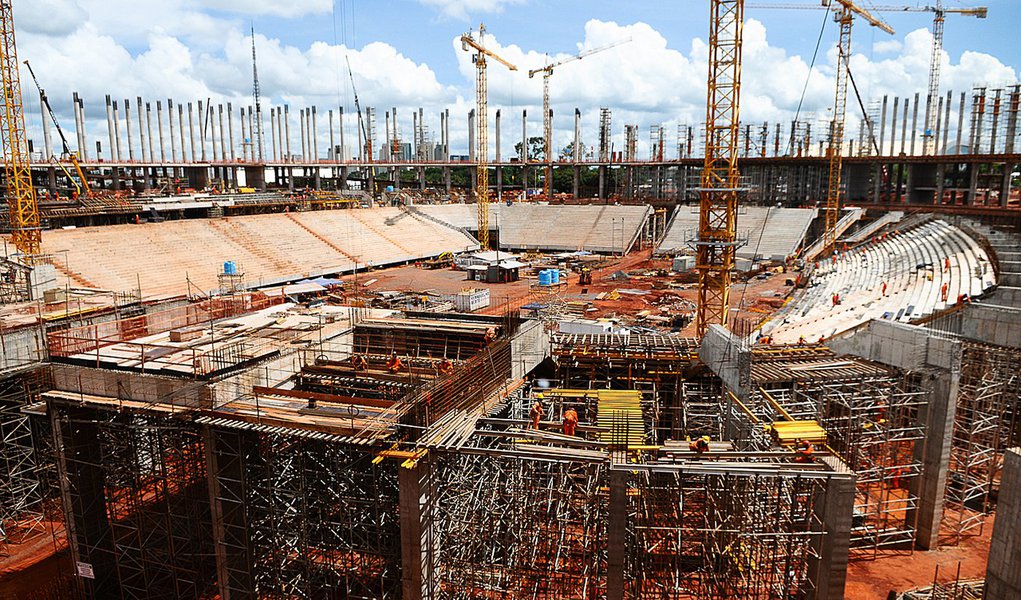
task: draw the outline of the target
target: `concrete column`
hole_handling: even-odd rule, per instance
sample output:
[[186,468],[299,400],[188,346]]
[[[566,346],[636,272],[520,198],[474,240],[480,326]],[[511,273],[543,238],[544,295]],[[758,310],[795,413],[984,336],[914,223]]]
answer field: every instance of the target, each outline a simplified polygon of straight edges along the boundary
[[502,201],[502,168],[500,164],[502,160],[501,153],[501,110],[497,109],[495,117],[495,161],[497,164],[496,169],[496,185],[497,201]]
[[[444,158],[448,163],[450,160],[450,141],[449,124],[450,120],[449,113],[449,109],[445,109],[443,126],[444,130]],[[448,193],[449,191],[449,183],[448,185]]]
[[966,93],[962,92],[959,98],[958,122],[955,145],[956,145],[955,154],[963,154],[961,149],[964,121],[964,117],[966,97]]
[[224,133],[224,113],[222,104],[217,104],[217,113],[218,129],[220,145],[220,156],[221,160],[226,161],[228,157],[227,148],[226,137]]
[[[272,160],[276,162],[279,156],[277,147],[278,141],[276,131],[276,109],[271,107],[269,115],[270,119],[271,154]],[[251,136],[251,132],[245,129],[245,124],[244,115],[242,112],[242,128],[246,132],[242,134],[246,141],[244,151],[247,157],[249,152]]]
[[1015,151],[1015,147],[1017,132],[1018,112],[1021,107],[1021,86],[1013,86],[1008,100],[1005,148],[1004,154],[1013,154]]
[[232,105],[229,101],[227,104],[227,119],[229,143],[229,156],[231,161],[236,161],[236,153],[234,139],[233,114]]
[[[251,138],[249,134],[245,117],[245,107],[241,106],[239,109],[240,134],[242,142],[241,146],[242,150],[242,161],[248,162],[249,158],[249,146]],[[271,108],[270,118],[272,124],[273,110]],[[273,140],[272,127],[271,129],[271,144]]]
[[53,154],[52,141],[50,127],[50,119],[46,108],[47,102],[46,97],[44,92],[40,91],[39,95],[44,145],[44,159],[48,161]]
[[329,148],[328,157],[335,162],[337,161],[334,131],[334,123],[333,119],[334,115],[333,110],[329,108],[328,112],[329,132],[330,147]]
[[918,130],[917,126],[917,122],[920,94],[916,93],[914,97],[912,112],[911,137],[910,152],[911,156],[915,155],[915,144]]
[[[219,159],[217,144],[216,111],[211,103],[207,103],[205,114],[203,118],[203,132],[206,133],[206,125],[208,125],[208,139],[211,150],[211,157],[214,162]],[[215,168],[214,170],[214,178],[215,176]]]
[[[204,107],[203,101],[199,100],[197,103],[197,109],[199,121],[199,132],[200,158],[203,163],[208,162],[207,151],[207,123],[209,123],[208,107]],[[215,153],[215,143],[214,145],[214,155]]]
[[309,156],[307,139],[306,112],[304,108],[299,111],[299,126],[301,146],[301,152],[302,162],[305,163],[309,162]]
[[628,471],[611,469],[609,476],[609,518],[607,530],[607,589],[606,596],[607,600],[623,600],[624,596],[625,580],[624,576],[627,550],[627,524],[629,512],[628,508],[627,487]]
[[943,127],[942,152],[943,155],[947,154],[947,149],[949,137],[950,121],[952,106],[952,92],[948,92],[944,103],[945,109],[945,113]]
[[[171,151],[171,161],[176,163],[178,159],[177,154],[177,145],[174,124],[174,105],[172,99],[168,98],[167,103],[168,122]],[[181,147],[183,156],[183,138]]]
[[82,121],[80,111],[79,98],[77,92],[73,92],[73,96],[72,100],[74,109],[75,126],[76,136],[76,144],[78,156],[83,159],[85,148],[84,137],[82,131]]
[[523,194],[522,199],[527,200],[528,180],[529,175],[528,160],[527,116],[527,110],[522,110],[522,121],[521,140],[522,148],[520,156],[522,189]]
[[[283,118],[284,130],[284,137],[285,161],[290,163],[291,159],[290,132],[289,127],[289,106],[284,104],[284,114]],[[278,115],[279,117],[279,110]]]
[[317,139],[317,108],[313,105],[311,109],[310,134],[311,142],[310,146],[311,154],[311,162],[317,162],[319,158]]
[[919,549],[934,550],[938,547],[939,529],[943,514],[943,504],[948,474],[953,431],[959,388],[960,358],[960,345],[956,344],[955,356],[951,369],[940,371],[924,382],[925,389],[929,392],[929,403],[919,408],[918,419],[925,424],[925,443],[916,443],[914,459],[922,464],[921,475],[913,481],[913,492],[919,497],[917,515],[908,515],[909,522],[915,516],[916,528],[915,544]]
[[81,98],[79,96],[77,103],[77,109],[80,121],[81,121],[81,144],[79,147],[79,155],[82,161],[87,161],[89,156],[89,147],[86,126],[86,121],[84,104]]
[[[261,109],[257,115],[250,105],[247,110],[248,126],[248,130],[252,138],[252,147],[251,151],[253,163],[256,159],[259,163],[265,163],[265,153],[262,138],[255,126],[262,127]],[[262,180],[266,179],[263,175]]]
[[134,161],[135,159],[132,137],[131,118],[131,113],[129,99],[124,99],[125,126],[127,142],[128,157],[129,161]]
[[575,199],[579,196],[581,170],[579,165],[582,157],[581,138],[581,126],[580,121],[581,115],[580,110],[576,107],[575,114],[573,154],[572,158],[575,165],[573,175],[572,190],[572,194]]
[[[929,150],[926,146],[935,145],[935,136],[934,131],[929,129],[930,120],[933,108],[933,97],[928,93],[925,108],[923,125],[925,129],[923,132],[923,146],[922,151],[923,155],[929,154]],[[916,103],[917,101],[918,95],[916,95]]]
[[157,127],[159,143],[158,142],[160,161],[162,163],[166,163],[165,145],[162,112],[162,100],[156,100],[157,123]]
[[897,130],[897,124],[898,118],[900,97],[895,97],[894,99],[891,120],[890,145],[889,156],[897,156],[896,146]]
[[188,102],[187,106],[188,112],[189,137],[190,157],[190,162],[195,163],[197,160],[197,154],[195,144],[194,115],[192,102]]
[[1021,597],[1021,528],[1021,448],[1013,448],[1005,451],[999,496],[988,558],[985,587],[985,600],[1013,600]]
[[468,153],[469,161],[474,162],[476,161],[476,151],[475,144],[476,138],[475,131],[476,133],[475,118],[475,110],[471,109],[468,114]]
[[433,530],[433,522],[435,506],[434,485],[432,478],[433,466],[429,460],[420,460],[414,468],[398,468],[401,569],[402,598],[406,600],[424,600],[435,598],[434,561],[438,559],[438,545]]
[[108,106],[108,116],[110,128],[110,150],[111,160],[118,163],[121,159],[119,131],[119,121],[117,105],[117,101],[112,101],[112,114],[110,111],[111,104],[108,96],[107,108]]
[[930,132],[931,146],[931,155],[938,155],[941,153],[939,147],[941,135],[941,131],[943,107],[943,99],[941,95],[937,102],[935,117],[933,118],[934,126],[934,130]]
[[140,97],[136,97],[136,106],[138,118],[138,124],[140,147],[140,157],[143,162],[150,162],[153,156],[148,147],[151,142],[151,128],[145,119],[147,111],[143,112],[143,103]]
[[[180,159],[182,163],[188,161],[186,149],[185,137],[184,104],[177,104],[178,112],[178,125],[181,157]],[[189,124],[191,121],[191,112],[189,107]]]
[[814,510],[821,524],[822,535],[815,537],[811,543],[819,559],[809,563],[808,578],[815,585],[813,600],[834,600],[844,598],[850,534],[855,494],[855,475],[837,457],[828,456],[818,459],[828,464],[837,476],[830,478],[826,483],[826,490],[815,499]]
[[1001,90],[994,90],[992,126],[990,134],[989,149],[989,154],[995,154],[996,151],[1000,111],[1001,107]]
[[907,128],[910,99],[905,97],[903,107],[902,120],[901,139],[900,154],[905,154],[907,149],[908,128]]

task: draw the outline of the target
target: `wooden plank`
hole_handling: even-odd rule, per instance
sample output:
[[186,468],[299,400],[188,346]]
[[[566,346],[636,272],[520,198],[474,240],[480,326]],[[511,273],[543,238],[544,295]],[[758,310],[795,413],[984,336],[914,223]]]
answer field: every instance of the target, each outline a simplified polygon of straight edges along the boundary
[[391,408],[396,402],[387,400],[366,398],[358,398],[347,396],[305,391],[281,389],[262,386],[253,386],[253,392],[257,395],[279,396],[307,400],[312,400],[331,403],[357,405],[380,408]]

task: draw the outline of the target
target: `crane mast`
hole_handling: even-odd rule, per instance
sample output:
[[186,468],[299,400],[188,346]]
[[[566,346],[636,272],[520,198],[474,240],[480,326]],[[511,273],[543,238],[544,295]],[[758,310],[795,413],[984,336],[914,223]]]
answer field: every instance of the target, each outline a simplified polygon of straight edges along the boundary
[[544,196],[546,200],[551,200],[552,166],[553,157],[552,144],[552,117],[550,95],[550,79],[555,68],[570,62],[604,51],[631,41],[630,39],[616,42],[582,52],[549,65],[528,71],[530,79],[537,73],[543,73],[543,104],[544,148],[546,165],[544,185]]
[[0,75],[3,85],[3,106],[0,112],[0,138],[3,147],[12,242],[29,262],[40,253],[41,243],[40,221],[37,201],[31,178],[30,162],[23,111],[23,99],[21,89],[11,0],[0,0]]
[[477,147],[476,166],[476,181],[474,190],[478,219],[478,238],[482,250],[489,250],[489,241],[488,146],[488,105],[487,56],[493,58],[506,66],[509,70],[516,71],[518,68],[484,47],[485,26],[480,24],[478,40],[474,39],[470,32],[461,36],[462,47],[465,51],[474,50],[473,59],[476,66],[476,99],[477,103],[476,128]]
[[711,0],[705,157],[699,185],[700,203],[699,229],[695,245],[697,254],[696,261],[699,283],[696,328],[698,337],[704,336],[710,325],[716,323],[726,326],[729,314],[729,298],[737,245],[736,226],[737,204],[741,189],[738,165],[739,147],[739,102],[740,94],[744,0]]

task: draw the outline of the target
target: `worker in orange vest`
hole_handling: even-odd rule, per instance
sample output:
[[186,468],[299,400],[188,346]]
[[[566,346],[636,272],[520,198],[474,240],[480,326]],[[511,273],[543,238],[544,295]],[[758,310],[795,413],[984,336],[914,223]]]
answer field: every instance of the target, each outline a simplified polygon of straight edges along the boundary
[[709,436],[702,436],[689,442],[689,450],[698,453],[699,455],[708,453],[710,450],[710,440]]
[[947,272],[950,270],[950,258],[946,256],[944,263],[944,271]]
[[539,429],[539,424],[544,412],[541,404],[538,400],[534,401],[530,411],[529,415],[531,422],[531,427],[534,429]]
[[452,363],[449,359],[445,358],[440,361],[438,365],[438,370],[441,375],[450,375],[454,372],[454,367]]
[[797,343],[800,347],[806,344],[806,340],[804,336],[805,335],[800,335]]
[[797,441],[796,450],[796,462],[806,463],[807,462],[812,462],[812,455],[814,451],[813,443],[806,439],[801,439]]
[[366,370],[368,366],[366,358],[360,354],[356,354],[351,356],[351,361],[353,368],[357,371]]
[[563,412],[563,434],[570,436],[575,436],[579,419],[577,412],[573,408],[569,408]]
[[881,295],[885,297],[887,293],[887,288],[888,288],[887,284],[884,280],[881,284]]
[[395,374],[399,372],[402,368],[403,364],[396,351],[394,351],[391,356],[387,361],[386,365],[389,372]]
[[948,297],[948,283],[944,282],[941,287],[941,301],[946,302]]

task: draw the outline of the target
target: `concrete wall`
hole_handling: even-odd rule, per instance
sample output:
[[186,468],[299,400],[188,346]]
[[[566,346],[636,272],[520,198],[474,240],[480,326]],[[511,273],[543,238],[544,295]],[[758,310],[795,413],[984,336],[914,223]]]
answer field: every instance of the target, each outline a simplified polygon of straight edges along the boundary
[[1003,306],[984,304],[970,304],[964,310],[961,328],[961,336],[996,345],[1017,348],[1021,348],[1021,309]]
[[828,346],[838,353],[854,355],[906,370],[922,368],[927,363],[927,342],[930,332],[924,328],[890,321],[873,320],[864,327],[842,337],[835,338],[829,341]]
[[0,373],[21,368],[37,363],[45,359],[46,355],[46,347],[41,326],[33,325],[19,328],[0,331]]
[[511,341],[511,378],[522,378],[550,355],[551,351],[550,344],[550,336],[545,330],[543,323],[537,320],[529,320],[522,325]]
[[744,341],[720,325],[711,325],[702,341],[700,349],[700,360],[710,368],[739,399],[743,400],[747,399],[751,384],[751,353]]
[[59,364],[52,364],[50,368],[55,390],[116,399],[152,403],[156,402],[191,407],[204,407],[209,405],[210,397],[210,388],[203,382],[197,382],[192,380],[106,369],[99,369]]
[[1004,456],[1004,467],[991,542],[986,578],[985,600],[1015,600],[1021,597],[1021,448],[1014,448],[1007,451]]

